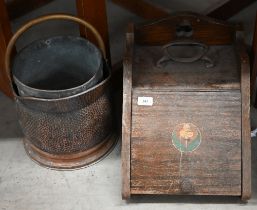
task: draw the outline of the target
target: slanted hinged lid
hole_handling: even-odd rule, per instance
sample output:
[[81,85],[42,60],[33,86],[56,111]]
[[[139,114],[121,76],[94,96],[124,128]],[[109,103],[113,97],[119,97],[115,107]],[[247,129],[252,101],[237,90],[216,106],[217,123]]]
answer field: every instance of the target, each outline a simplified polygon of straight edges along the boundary
[[129,32],[127,35],[132,34],[134,38],[132,60],[132,74],[133,78],[132,83],[133,88],[175,91],[210,91],[235,90],[240,89],[240,60],[237,55],[236,40],[237,26],[192,13],[179,13],[179,14],[149,23],[135,26],[133,32]]
[[240,73],[239,64],[234,46],[230,45],[211,46],[207,48],[202,56],[200,50],[201,46],[194,46],[193,44],[186,46],[169,46],[170,49],[166,49],[161,46],[136,46],[134,50],[133,69],[133,86],[139,88],[167,90],[181,91],[200,90],[206,91],[211,90],[219,90],[240,89]]

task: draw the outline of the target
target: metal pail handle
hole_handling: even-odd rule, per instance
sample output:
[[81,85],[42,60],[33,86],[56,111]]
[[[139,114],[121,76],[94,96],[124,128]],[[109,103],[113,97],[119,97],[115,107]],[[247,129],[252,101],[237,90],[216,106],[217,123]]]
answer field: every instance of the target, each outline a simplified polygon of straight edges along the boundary
[[12,83],[13,81],[11,73],[11,64],[10,66],[11,61],[11,57],[14,46],[18,38],[26,31],[33,26],[49,20],[67,20],[72,21],[78,23],[91,31],[95,37],[98,43],[98,46],[102,52],[104,58],[106,59],[106,51],[104,43],[98,31],[89,23],[75,16],[63,14],[51,14],[53,15],[48,15],[39,17],[28,22],[20,28],[15,33],[10,40],[7,46],[5,57],[5,68],[6,74],[8,77],[10,84],[13,90],[13,86]]

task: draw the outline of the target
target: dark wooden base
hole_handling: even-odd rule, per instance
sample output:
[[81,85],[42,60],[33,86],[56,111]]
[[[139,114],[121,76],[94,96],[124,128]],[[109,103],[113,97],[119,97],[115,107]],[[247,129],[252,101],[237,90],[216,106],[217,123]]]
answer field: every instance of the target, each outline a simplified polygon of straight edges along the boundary
[[84,151],[82,152],[65,155],[57,155],[48,153],[41,150],[36,147],[30,143],[27,139],[23,139],[24,145],[26,152],[30,158],[41,166],[53,169],[60,170],[67,170],[78,169],[84,167],[86,167],[99,161],[104,157],[110,153],[116,144],[118,139],[116,133],[112,133],[114,134],[109,135],[103,142],[94,147],[89,150]]

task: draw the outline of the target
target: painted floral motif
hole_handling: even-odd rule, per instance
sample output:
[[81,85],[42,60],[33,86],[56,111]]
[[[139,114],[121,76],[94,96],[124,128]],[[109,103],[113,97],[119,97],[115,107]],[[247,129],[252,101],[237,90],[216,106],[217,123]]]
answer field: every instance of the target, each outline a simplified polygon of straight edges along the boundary
[[182,152],[191,152],[198,148],[201,142],[201,134],[199,130],[194,124],[190,123],[181,123],[176,126],[172,133],[172,142],[176,149],[177,149]]

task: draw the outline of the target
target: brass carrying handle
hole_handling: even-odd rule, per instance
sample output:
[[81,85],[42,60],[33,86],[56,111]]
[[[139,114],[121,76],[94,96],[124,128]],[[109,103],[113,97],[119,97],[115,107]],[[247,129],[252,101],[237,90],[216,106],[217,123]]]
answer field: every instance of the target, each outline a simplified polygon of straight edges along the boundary
[[10,82],[12,82],[11,71],[11,64],[10,66],[11,61],[11,57],[14,46],[18,38],[26,31],[33,26],[40,23],[50,20],[69,20],[80,24],[84,26],[85,28],[90,30],[96,38],[97,41],[99,46],[98,46],[102,52],[104,58],[106,59],[106,52],[104,43],[98,31],[89,23],[77,17],[71,15],[61,14],[54,14],[52,15],[48,15],[39,17],[28,22],[20,28],[17,31],[12,37],[9,42],[7,46],[5,57],[5,67],[6,75],[7,75]]

